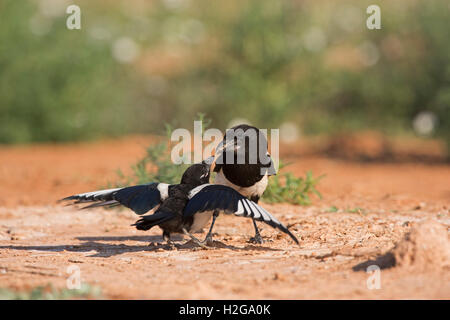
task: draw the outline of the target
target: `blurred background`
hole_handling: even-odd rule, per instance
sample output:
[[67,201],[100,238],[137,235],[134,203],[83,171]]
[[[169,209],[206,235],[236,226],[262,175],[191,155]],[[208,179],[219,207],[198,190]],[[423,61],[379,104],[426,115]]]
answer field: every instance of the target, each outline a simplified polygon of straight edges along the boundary
[[[305,1],[259,0],[218,1],[188,0],[78,1],[60,0],[0,0],[0,144],[75,141],[137,133],[161,133],[166,123],[192,130],[195,117],[201,111],[212,120],[210,126],[223,130],[231,123],[244,120],[263,128],[281,128],[281,134],[286,140],[319,135],[331,136],[342,133],[375,132],[384,136],[429,138],[438,139],[443,146],[450,146],[450,3],[444,0],[418,0],[376,1],[381,9],[381,30],[368,30],[366,26],[366,8],[375,1]],[[65,9],[71,4],[80,5],[82,15],[81,30],[67,30]]]

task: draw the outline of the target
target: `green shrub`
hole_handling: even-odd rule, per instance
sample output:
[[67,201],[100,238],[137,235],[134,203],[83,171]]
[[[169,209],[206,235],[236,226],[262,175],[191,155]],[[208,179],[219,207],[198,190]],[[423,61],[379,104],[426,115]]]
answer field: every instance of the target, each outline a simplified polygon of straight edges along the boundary
[[323,176],[321,176],[314,178],[311,171],[307,172],[304,178],[295,176],[289,172],[281,172],[284,166],[280,163],[279,172],[274,176],[270,177],[268,185],[263,195],[262,200],[268,203],[281,203],[283,202],[300,205],[307,205],[311,204],[311,200],[310,196],[314,194],[319,198],[321,198],[321,194],[317,191],[316,186]]
[[129,176],[124,175],[119,169],[118,174],[119,181],[113,184],[115,186],[124,186],[149,183],[150,182],[161,182],[171,184],[176,184],[180,183],[181,177],[185,170],[187,169],[188,165],[184,164],[176,165],[172,163],[170,156],[170,144],[166,141],[170,141],[170,130],[168,130],[167,140],[151,145],[147,148],[145,156],[133,165],[132,166],[132,174]]
[[[166,139],[151,145],[147,148],[145,156],[132,165],[132,174],[129,176],[124,175],[122,171],[118,170],[118,175],[119,181],[109,185],[112,186],[124,186],[149,183],[150,182],[161,182],[171,184],[176,184],[180,183],[182,175],[189,165],[183,163],[183,164],[176,165],[172,162],[170,152],[171,145],[172,125],[166,123]],[[203,113],[197,113],[197,121],[201,121],[203,132],[210,124],[210,119],[206,119]]]

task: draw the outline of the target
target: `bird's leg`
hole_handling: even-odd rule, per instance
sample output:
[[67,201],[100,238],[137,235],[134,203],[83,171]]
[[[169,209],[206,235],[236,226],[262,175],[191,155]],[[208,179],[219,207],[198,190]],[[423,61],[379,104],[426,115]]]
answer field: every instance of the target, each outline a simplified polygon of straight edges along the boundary
[[209,249],[209,247],[207,246],[194,236],[190,233],[184,228],[182,228],[183,233],[192,239],[193,242],[197,244],[201,247],[207,249]]
[[174,243],[170,240],[170,232],[164,231],[163,232],[163,236],[164,242],[165,240],[170,249],[174,249],[175,247]]
[[253,223],[255,230],[255,236],[251,238],[250,239],[249,241],[253,243],[262,244],[264,241],[261,236],[260,234],[255,220],[252,218]]
[[[257,226],[256,222],[254,218],[252,218],[253,223],[255,231],[255,236],[249,239],[251,240],[248,240],[252,243],[262,244],[264,242],[261,236]],[[257,204],[259,200],[259,196],[253,196],[252,195],[251,200]]]
[[213,218],[209,231],[204,240],[203,243],[206,243],[207,245],[211,245],[213,244],[212,235],[212,230],[216,219],[219,214],[219,211],[217,210],[215,210],[213,214]]

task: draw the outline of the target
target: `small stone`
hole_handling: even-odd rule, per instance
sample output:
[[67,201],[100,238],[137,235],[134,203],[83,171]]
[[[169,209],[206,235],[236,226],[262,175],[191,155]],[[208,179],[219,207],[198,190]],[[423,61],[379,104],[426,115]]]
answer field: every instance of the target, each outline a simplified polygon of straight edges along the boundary
[[422,209],[426,207],[426,203],[424,202],[420,202],[420,203],[412,209],[417,210],[418,210]]
[[275,273],[273,277],[273,280],[285,280],[285,277],[282,275],[278,273]]

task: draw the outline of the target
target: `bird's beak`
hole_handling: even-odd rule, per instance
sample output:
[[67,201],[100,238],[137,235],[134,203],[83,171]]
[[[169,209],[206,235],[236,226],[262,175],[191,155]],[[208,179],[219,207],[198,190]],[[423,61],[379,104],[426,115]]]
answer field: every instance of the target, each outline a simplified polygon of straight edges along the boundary
[[270,166],[267,170],[267,174],[268,176],[272,175],[276,175],[277,173],[277,169],[276,171],[274,160],[273,162],[272,157],[270,161]]
[[209,166],[210,168],[213,163],[215,159],[215,156],[210,156],[210,157],[204,160],[203,159],[203,163]]
[[215,155],[219,155],[220,154],[224,151],[227,152],[227,151],[231,151],[232,146],[233,147],[233,151],[235,151],[239,149],[240,147],[240,145],[235,143],[234,138],[233,136],[231,139],[223,140],[217,147],[215,151]]

